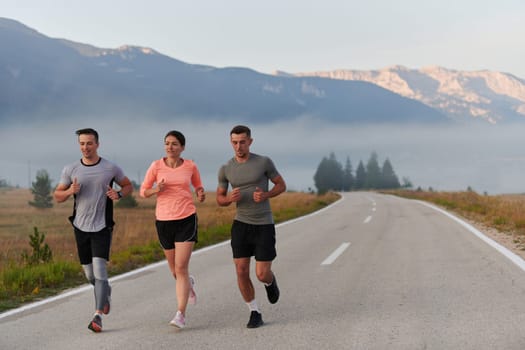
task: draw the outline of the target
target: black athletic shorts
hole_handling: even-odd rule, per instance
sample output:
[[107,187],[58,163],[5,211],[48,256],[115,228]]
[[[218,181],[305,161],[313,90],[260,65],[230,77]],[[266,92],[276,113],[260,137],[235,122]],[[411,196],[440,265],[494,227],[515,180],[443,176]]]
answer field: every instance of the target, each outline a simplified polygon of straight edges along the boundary
[[183,219],[177,220],[162,221],[156,220],[156,225],[158,237],[161,245],[165,250],[175,249],[175,242],[198,242],[198,219],[196,214],[193,214]]
[[80,263],[84,265],[92,263],[92,258],[95,257],[103,258],[109,261],[109,256],[113,229],[108,227],[98,232],[84,232],[75,227],[74,226],[74,231]]
[[241,258],[255,256],[256,261],[273,261],[276,256],[275,224],[257,225],[248,224],[235,220],[234,219],[231,229],[231,245],[234,258]]

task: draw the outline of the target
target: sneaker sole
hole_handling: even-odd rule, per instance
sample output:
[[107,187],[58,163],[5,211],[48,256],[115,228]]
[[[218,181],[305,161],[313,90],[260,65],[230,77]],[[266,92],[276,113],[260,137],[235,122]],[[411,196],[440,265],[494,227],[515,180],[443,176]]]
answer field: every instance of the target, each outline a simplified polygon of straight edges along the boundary
[[252,329],[261,327],[261,326],[265,324],[262,322],[260,324],[254,325],[247,325],[247,328]]
[[179,325],[174,322],[170,322],[169,324],[174,327],[178,329],[182,329],[185,328],[185,325]]
[[99,326],[99,325],[92,321],[88,327],[88,329],[89,329],[94,332],[97,333],[101,332],[102,331],[102,327]]

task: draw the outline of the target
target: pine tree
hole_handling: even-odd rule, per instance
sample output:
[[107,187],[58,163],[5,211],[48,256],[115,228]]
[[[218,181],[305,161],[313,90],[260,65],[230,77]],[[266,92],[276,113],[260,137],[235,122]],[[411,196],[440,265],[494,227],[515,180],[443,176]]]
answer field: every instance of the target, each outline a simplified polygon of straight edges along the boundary
[[354,183],[354,178],[352,172],[352,168],[351,164],[350,159],[351,158],[347,157],[345,166],[343,172],[343,191],[348,191],[352,190]]
[[354,187],[355,190],[360,190],[365,189],[366,181],[366,171],[363,163],[360,159],[360,161],[356,170],[356,174],[355,178]]
[[331,185],[332,183],[331,189],[339,191],[341,191],[343,186],[343,170],[342,166],[337,160],[335,155],[332,151],[329,157],[329,170]]
[[373,151],[367,163],[366,170],[366,176],[365,189],[377,189],[381,188],[381,170],[379,166],[377,152]]
[[324,157],[318,167],[316,172],[314,176],[314,182],[316,187],[319,194],[323,194],[330,190],[337,190],[337,191],[342,189],[343,173],[342,166],[337,160],[333,151],[328,158]]
[[32,249],[31,256],[25,250],[22,254],[23,259],[27,265],[37,265],[43,263],[47,263],[52,261],[52,252],[48,244],[44,242],[45,238],[45,234],[39,232],[37,227],[34,227],[34,231],[32,235],[29,236],[30,241],[29,243]]
[[388,158],[384,161],[383,166],[381,172],[382,181],[381,182],[381,188],[388,189],[396,189],[401,187],[399,180],[393,169],[392,165]]
[[313,178],[314,180],[314,184],[317,189],[318,194],[323,194],[327,192],[329,190],[329,186],[326,175],[326,171],[328,159],[324,156],[320,163]]
[[50,208],[54,205],[52,204],[51,187],[51,180],[47,171],[45,170],[39,170],[37,173],[35,182],[32,182],[32,187],[31,191],[34,197],[34,201],[30,201],[29,204],[35,207],[40,208]]

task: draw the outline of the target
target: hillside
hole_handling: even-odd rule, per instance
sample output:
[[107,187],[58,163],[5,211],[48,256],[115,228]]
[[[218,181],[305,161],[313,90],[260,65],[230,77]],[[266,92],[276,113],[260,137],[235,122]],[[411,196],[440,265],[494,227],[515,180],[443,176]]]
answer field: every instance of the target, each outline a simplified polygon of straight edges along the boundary
[[50,38],[16,21],[0,18],[0,122],[5,123],[16,123],[39,120],[44,121],[79,118],[112,118],[170,120],[174,117],[204,120],[242,120],[248,122],[267,122],[305,117],[337,123],[371,122],[380,123],[437,123],[449,121],[444,115],[420,102],[399,95],[372,83],[360,81],[343,81],[313,77],[287,77],[262,74],[248,68],[217,68],[186,63],[162,54],[150,48],[125,46],[115,49],[104,49],[70,40]]

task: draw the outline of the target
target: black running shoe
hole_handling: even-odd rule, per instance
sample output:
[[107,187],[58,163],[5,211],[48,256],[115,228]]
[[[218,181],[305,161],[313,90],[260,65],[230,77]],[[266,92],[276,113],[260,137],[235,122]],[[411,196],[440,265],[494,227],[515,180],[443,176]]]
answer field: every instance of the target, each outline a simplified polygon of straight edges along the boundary
[[271,285],[267,286],[265,284],[265,287],[267,294],[268,299],[271,304],[275,304],[278,300],[280,295],[280,293],[276,280],[275,275],[273,275],[273,281]]
[[261,313],[260,313],[256,311],[251,311],[250,318],[248,324],[247,323],[247,328],[257,328],[263,325],[264,322],[263,322]]
[[102,320],[100,316],[99,315],[95,315],[92,321],[89,323],[88,328],[94,332],[97,333],[102,331]]

